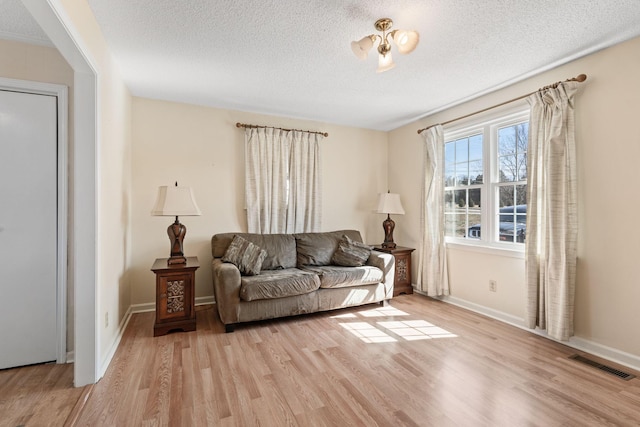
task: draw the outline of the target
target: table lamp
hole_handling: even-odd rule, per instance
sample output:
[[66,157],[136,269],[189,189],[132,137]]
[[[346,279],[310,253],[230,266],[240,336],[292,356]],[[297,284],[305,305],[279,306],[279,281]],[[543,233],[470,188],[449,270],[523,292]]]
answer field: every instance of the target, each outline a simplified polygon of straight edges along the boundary
[[390,214],[403,214],[405,213],[401,203],[399,194],[387,192],[389,193],[379,193],[378,206],[375,212],[387,214],[387,218],[383,223],[383,228],[385,232],[385,239],[382,244],[382,248],[393,249],[397,247],[393,240],[393,233],[395,226],[395,222],[390,218]]
[[158,190],[158,194],[155,205],[151,213],[152,216],[175,216],[175,222],[168,226],[167,232],[171,243],[170,257],[168,260],[168,265],[179,264],[186,264],[186,258],[183,252],[183,242],[186,231],[186,227],[179,222],[178,216],[199,216],[201,213],[195,201],[191,187],[179,187],[177,181],[174,186],[160,186]]

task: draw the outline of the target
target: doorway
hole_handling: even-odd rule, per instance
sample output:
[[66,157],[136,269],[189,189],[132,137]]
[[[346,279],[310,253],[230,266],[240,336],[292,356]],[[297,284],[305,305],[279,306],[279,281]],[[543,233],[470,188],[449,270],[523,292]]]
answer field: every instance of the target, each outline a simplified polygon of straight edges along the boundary
[[3,350],[0,354],[0,369],[53,361],[63,364],[66,360],[66,244],[67,240],[66,151],[66,87],[62,86],[7,79],[0,79],[0,148],[4,160],[0,169],[0,198],[2,202],[0,212],[0,270],[2,274],[0,285],[4,303],[0,315],[0,322],[4,325],[0,333]]

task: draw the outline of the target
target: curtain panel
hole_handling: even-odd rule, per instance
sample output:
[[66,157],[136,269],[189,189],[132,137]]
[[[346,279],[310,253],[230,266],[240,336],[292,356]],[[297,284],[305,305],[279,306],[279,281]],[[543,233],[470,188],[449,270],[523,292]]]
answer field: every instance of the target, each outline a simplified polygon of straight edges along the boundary
[[550,337],[560,340],[567,340],[574,334],[574,303],[577,248],[577,195],[574,108],[574,97],[578,86],[578,82],[564,82],[553,88],[544,89],[527,98],[531,108],[529,130],[527,199],[527,233],[525,245],[527,299],[526,320],[528,327],[546,329]]
[[449,288],[444,231],[444,133],[441,125],[436,125],[422,132],[424,139],[424,160],[423,164],[424,172],[421,220],[421,231],[422,235],[418,270],[417,285],[418,290],[425,292],[428,296],[438,296],[449,295]]
[[266,234],[311,232],[320,230],[321,212],[320,163],[319,144],[324,137],[319,134],[270,128],[245,128],[245,199],[249,232]]

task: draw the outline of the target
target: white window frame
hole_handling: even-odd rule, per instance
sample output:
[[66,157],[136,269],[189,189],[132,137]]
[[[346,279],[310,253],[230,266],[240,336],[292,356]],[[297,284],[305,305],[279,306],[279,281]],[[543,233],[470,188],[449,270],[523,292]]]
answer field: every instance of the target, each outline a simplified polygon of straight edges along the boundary
[[[497,129],[521,123],[530,119],[530,110],[528,104],[522,102],[516,105],[496,110],[489,114],[477,115],[444,127],[444,138],[445,142],[481,133],[483,138],[483,159],[484,181],[481,187],[481,223],[482,231],[480,240],[461,237],[446,236],[445,241],[448,247],[484,252],[491,252],[510,256],[523,257],[525,244],[514,242],[499,241],[498,212],[499,171],[497,149]],[[518,181],[510,184],[525,183]]]

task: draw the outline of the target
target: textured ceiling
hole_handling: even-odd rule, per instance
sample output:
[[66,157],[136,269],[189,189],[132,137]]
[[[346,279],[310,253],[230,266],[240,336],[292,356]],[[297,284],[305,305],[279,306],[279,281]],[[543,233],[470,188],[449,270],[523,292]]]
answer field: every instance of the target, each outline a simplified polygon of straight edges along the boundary
[[20,0],[0,0],[0,39],[6,39],[44,45],[52,45],[50,41],[44,32],[23,6]]
[[[87,0],[118,62],[132,95],[299,118],[373,129],[390,130],[472,97],[640,34],[640,0],[397,0],[262,0]],[[415,29],[420,32],[420,44],[412,54],[401,55],[392,47],[395,68],[379,75],[375,72],[377,61],[374,48],[365,62],[360,60],[351,53],[350,42],[376,32],[372,25],[380,17],[393,18],[394,28]],[[7,31],[17,31],[3,14],[0,20],[0,38]],[[16,0],[0,0],[0,5],[20,2]]]

